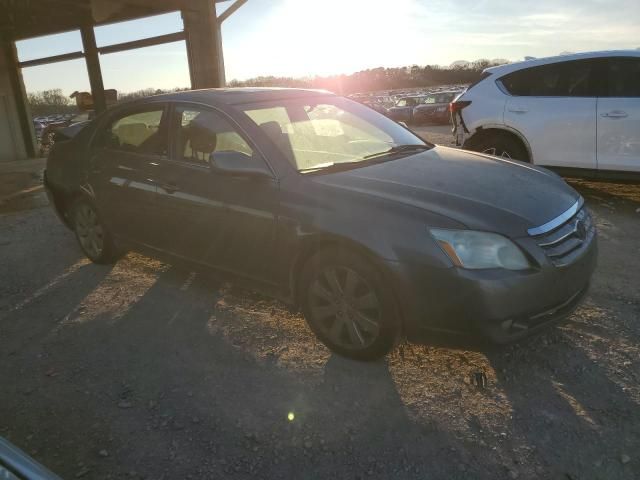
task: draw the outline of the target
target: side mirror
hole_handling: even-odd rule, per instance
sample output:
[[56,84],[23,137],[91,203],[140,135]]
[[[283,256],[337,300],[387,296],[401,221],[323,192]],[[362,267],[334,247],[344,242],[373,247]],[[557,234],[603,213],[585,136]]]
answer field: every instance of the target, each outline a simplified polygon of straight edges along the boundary
[[227,175],[262,177],[272,177],[272,174],[265,164],[264,161],[255,155],[249,155],[245,153],[237,151],[220,151],[211,153],[209,161],[212,171],[218,174]]

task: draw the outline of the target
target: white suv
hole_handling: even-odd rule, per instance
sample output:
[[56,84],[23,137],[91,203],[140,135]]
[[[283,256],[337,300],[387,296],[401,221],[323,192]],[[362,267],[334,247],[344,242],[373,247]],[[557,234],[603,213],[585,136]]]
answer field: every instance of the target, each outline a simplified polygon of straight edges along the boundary
[[609,51],[575,54],[532,60],[489,68],[484,71],[480,80],[471,86],[450,105],[456,143],[468,149],[521,160],[558,169],[562,173],[611,175],[615,172],[640,172],[640,51]]

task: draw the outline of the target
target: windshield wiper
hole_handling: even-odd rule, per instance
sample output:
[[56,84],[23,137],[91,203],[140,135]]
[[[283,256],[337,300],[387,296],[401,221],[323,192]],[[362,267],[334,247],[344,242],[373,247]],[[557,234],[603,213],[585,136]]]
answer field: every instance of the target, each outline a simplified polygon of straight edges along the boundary
[[401,153],[423,150],[427,150],[433,148],[429,145],[423,144],[416,144],[412,145],[397,145],[387,150],[365,156],[357,160],[345,162],[332,162],[320,164],[308,168],[300,169],[299,172],[303,173],[307,173],[319,171],[326,172],[333,172],[347,170],[366,166],[387,161],[389,156]]
[[365,159],[369,159],[376,158],[384,156],[393,155],[397,153],[409,152],[416,150],[427,150],[432,148],[432,146],[425,144],[408,144],[404,145],[396,145],[387,150],[367,155],[368,156],[362,157]]

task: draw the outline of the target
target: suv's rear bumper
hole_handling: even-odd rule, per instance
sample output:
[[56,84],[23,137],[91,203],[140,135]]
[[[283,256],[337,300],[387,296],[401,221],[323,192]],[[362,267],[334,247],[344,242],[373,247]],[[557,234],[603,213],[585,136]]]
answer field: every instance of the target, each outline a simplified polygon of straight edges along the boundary
[[468,132],[463,123],[463,120],[459,112],[451,115],[452,133],[455,141],[455,145],[459,147],[463,146],[465,142],[470,136]]

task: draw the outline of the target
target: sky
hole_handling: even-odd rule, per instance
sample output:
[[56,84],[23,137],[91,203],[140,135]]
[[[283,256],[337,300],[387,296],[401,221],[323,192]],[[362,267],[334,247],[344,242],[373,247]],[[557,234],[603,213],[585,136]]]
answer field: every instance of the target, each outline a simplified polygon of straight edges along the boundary
[[[222,32],[227,80],[267,75],[298,77],[350,73],[368,68],[434,64],[448,65],[457,60],[493,59],[521,60],[526,56],[542,57],[567,52],[614,49],[634,49],[640,47],[640,0],[538,0],[527,3],[509,0],[250,0],[224,22]],[[127,92],[147,88],[189,87],[188,66],[184,41],[100,56],[105,87]],[[23,74],[27,92],[60,87],[67,94],[77,90],[89,90],[89,84],[83,59],[23,69]],[[183,30],[179,12],[140,20],[95,28],[97,43],[101,46]],[[18,56],[23,60],[82,50],[79,31],[17,42]],[[231,2],[226,2],[219,7],[221,13]]]

